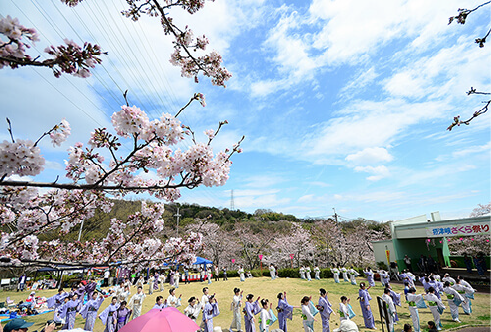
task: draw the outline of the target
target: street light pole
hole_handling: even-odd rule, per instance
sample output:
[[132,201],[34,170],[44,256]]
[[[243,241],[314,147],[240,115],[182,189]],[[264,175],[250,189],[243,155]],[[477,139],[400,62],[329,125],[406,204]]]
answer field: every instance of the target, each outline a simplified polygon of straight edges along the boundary
[[179,213],[179,206],[177,209],[177,213],[173,216],[177,217],[177,222],[176,233],[176,237],[180,236],[178,235],[179,219],[181,215]]

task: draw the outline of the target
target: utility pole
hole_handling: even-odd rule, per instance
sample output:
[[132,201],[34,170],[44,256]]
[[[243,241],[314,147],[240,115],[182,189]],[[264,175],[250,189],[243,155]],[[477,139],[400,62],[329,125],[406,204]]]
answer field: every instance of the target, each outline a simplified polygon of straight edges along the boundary
[[82,220],[80,228],[78,237],[78,241],[80,241],[83,227],[84,221],[85,220]]
[[179,208],[180,210],[179,206],[177,209],[177,213],[173,216],[177,217],[177,222],[176,233],[176,237],[179,237],[178,232],[179,223],[179,219],[181,215],[179,213]]
[[338,216],[335,210],[335,208],[332,208],[334,212],[334,217],[337,224],[338,221]]

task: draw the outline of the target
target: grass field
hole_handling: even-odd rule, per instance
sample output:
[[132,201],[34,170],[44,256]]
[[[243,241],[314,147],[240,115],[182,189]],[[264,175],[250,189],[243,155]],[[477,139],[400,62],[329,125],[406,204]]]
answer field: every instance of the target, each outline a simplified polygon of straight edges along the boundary
[[[273,302],[274,308],[277,303],[276,295],[280,292],[286,291],[288,301],[291,305],[300,306],[300,299],[304,296],[312,296],[313,301],[316,305],[319,297],[319,288],[326,288],[329,293],[329,300],[337,313],[339,306],[339,298],[343,295],[350,297],[353,309],[357,316],[353,319],[362,331],[372,331],[364,328],[360,305],[356,300],[359,287],[345,282],[336,285],[332,279],[307,281],[299,279],[283,278],[272,280],[266,277],[248,279],[244,282],[240,282],[238,278],[231,278],[227,281],[218,281],[211,284],[196,282],[186,285],[182,283],[176,293],[177,295],[182,294],[183,306],[179,307],[182,312],[187,304],[187,299],[193,295],[201,299],[203,287],[209,286],[211,294],[216,293],[220,310],[220,315],[214,319],[214,326],[221,326],[223,330],[227,331],[232,319],[230,305],[233,295],[233,288],[238,287],[244,290],[244,295],[251,293],[256,297],[266,298]],[[444,330],[462,325],[490,324],[490,294],[476,293],[472,304],[473,314],[469,316],[463,314],[462,309],[459,308],[461,324],[452,321],[448,308],[444,312],[441,319]],[[382,284],[378,281],[376,286],[370,289],[370,293],[373,299],[371,303],[376,322],[377,329],[382,329],[375,296],[381,296],[383,291]],[[288,332],[299,332],[303,331],[300,309],[294,309],[293,321],[288,321]],[[46,314],[24,318],[36,324],[30,330],[40,330],[47,320],[52,319],[54,313],[50,312]],[[407,304],[403,303],[403,307],[397,307],[400,319],[399,324],[395,326],[396,331],[402,331],[403,323],[411,323]],[[162,295],[167,299],[169,286],[162,292],[156,292],[145,299],[142,312],[146,313],[154,304],[155,296]],[[4,301],[5,297],[9,296],[17,302],[26,298],[29,292],[19,293],[15,292],[0,292],[0,301]],[[421,326],[426,326],[426,322],[434,319],[429,309],[419,309]],[[339,326],[339,316],[331,315],[330,325],[331,330]],[[50,297],[55,294],[56,290],[43,290],[36,293],[40,296]],[[98,319],[94,331],[104,331],[104,325]],[[315,316],[319,321],[314,323],[314,327],[317,332],[322,330],[319,316]],[[77,316],[75,327],[83,327],[84,321],[81,317]],[[392,288],[397,292],[403,293],[403,288],[395,283]],[[109,303],[109,298],[104,301],[99,312],[105,309]],[[358,283],[365,280],[362,278],[357,278]],[[420,286],[418,290],[418,294],[424,289]],[[148,287],[144,287],[146,294],[148,294]],[[272,328],[278,328],[277,321]],[[137,291],[132,287],[132,295]]]

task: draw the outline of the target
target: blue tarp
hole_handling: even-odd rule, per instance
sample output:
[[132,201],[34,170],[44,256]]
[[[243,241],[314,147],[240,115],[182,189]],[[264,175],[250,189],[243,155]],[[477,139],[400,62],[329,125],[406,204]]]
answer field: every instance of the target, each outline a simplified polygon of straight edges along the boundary
[[87,269],[87,267],[83,267],[79,266],[80,267],[72,266],[62,265],[58,265],[55,267],[45,267],[38,270],[36,271],[39,272],[50,272],[57,271],[76,270],[83,270]]
[[206,264],[213,264],[213,262],[204,258],[200,257],[197,257],[197,259],[195,263],[193,263],[193,265]]
[[[213,264],[213,262],[204,258],[200,257],[198,257],[197,256],[195,264],[194,262],[193,265],[198,265],[203,264],[207,265],[209,264]],[[181,265],[176,263],[178,262],[174,262],[173,264],[171,263],[164,263],[164,266],[175,265]]]

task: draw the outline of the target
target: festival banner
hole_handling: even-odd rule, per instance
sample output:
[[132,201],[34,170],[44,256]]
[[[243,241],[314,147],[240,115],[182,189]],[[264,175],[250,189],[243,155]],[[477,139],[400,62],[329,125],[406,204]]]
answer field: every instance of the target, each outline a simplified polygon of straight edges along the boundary
[[464,224],[457,224],[446,226],[439,227],[437,226],[430,227],[426,227],[427,238],[436,237],[441,237],[464,236],[473,236],[481,234],[490,234],[490,222],[474,222],[476,223]]

